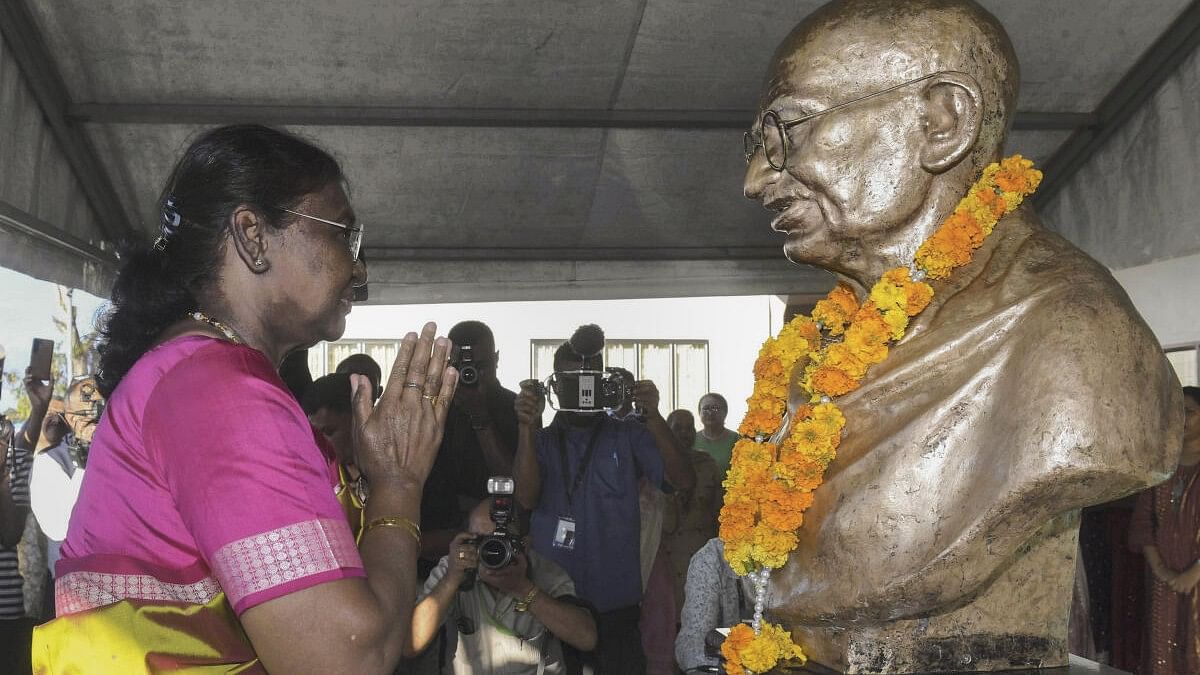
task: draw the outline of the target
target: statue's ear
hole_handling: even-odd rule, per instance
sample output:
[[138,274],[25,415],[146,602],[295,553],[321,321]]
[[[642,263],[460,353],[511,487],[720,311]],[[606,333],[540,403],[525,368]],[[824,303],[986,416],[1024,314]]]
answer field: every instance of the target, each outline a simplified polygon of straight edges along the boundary
[[922,165],[929,173],[940,174],[955,166],[971,152],[978,140],[981,127],[983,107],[982,92],[976,80],[966,73],[944,72],[931,79],[924,89],[924,143],[920,157]]

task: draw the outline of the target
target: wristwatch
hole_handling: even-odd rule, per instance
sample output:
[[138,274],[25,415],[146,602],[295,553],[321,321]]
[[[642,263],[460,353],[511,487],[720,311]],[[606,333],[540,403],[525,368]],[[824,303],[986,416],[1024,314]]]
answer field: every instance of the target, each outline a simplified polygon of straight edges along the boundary
[[531,604],[535,597],[539,591],[535,585],[525,597],[516,601],[514,608],[516,612],[524,612],[528,611]]

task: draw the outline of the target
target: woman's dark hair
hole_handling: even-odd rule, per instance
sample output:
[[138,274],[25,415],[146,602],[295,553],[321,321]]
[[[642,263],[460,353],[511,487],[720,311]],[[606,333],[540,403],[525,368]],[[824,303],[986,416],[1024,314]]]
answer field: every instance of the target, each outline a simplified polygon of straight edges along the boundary
[[1200,387],[1192,386],[1186,386],[1182,388],[1184,395],[1200,406]]
[[110,306],[100,319],[98,388],[107,399],[136,361],[148,350],[165,328],[198,308],[197,294],[215,279],[232,212],[242,204],[257,208],[268,226],[279,228],[287,224],[276,207],[295,207],[305,196],[344,179],[339,164],[328,153],[287,132],[257,125],[238,125],[209,130],[195,140],[176,163],[160,197],[161,236],[153,247],[138,244],[123,252],[123,264],[113,285]]

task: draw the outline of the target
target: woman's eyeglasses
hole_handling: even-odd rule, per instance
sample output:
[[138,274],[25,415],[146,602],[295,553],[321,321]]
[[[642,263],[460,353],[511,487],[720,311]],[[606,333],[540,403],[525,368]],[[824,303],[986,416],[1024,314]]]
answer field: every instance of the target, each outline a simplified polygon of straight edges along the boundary
[[347,240],[349,250],[354,261],[358,262],[363,236],[363,230],[364,226],[361,222],[353,226],[322,218],[283,207],[276,206],[275,208],[288,213],[320,222],[345,230],[348,234]]

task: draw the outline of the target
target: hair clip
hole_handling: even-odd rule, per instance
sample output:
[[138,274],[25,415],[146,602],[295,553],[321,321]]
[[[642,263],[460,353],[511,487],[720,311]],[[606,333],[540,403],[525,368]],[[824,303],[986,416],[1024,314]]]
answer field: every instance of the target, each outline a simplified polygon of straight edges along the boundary
[[173,195],[166,198],[160,216],[160,228],[161,234],[156,240],[154,244],[154,250],[163,251],[168,241],[178,230],[182,221],[182,218],[175,203],[175,199]]

